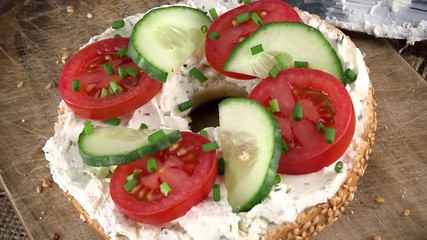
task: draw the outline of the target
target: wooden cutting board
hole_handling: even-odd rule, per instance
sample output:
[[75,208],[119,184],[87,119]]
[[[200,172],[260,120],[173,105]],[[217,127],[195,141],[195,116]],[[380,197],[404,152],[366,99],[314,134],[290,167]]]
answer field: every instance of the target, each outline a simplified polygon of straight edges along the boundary
[[[32,239],[49,239],[52,232],[58,233],[62,239],[96,239],[100,237],[81,220],[78,215],[56,184],[37,194],[36,187],[41,186],[43,178],[50,176],[42,150],[47,139],[51,137],[60,99],[56,85],[62,66],[61,59],[65,47],[71,55],[92,36],[103,32],[114,20],[143,11],[167,1],[132,0],[126,1],[113,0],[95,1],[23,1],[3,1],[0,5],[0,77],[1,81],[0,94],[0,144],[0,179]],[[373,235],[379,235],[384,239],[425,239],[427,234],[427,84],[394,50],[385,40],[377,39],[360,34],[350,34],[355,42],[367,55],[366,62],[371,71],[370,75],[376,91],[378,126],[376,140],[365,176],[361,180],[354,200],[339,220],[312,239],[324,240],[337,239],[371,239]],[[66,8],[68,4],[75,7],[74,13],[67,13]],[[406,208],[412,212],[408,217],[401,216]],[[374,201],[378,197],[383,197],[386,201],[381,204]],[[88,12],[92,14],[92,18],[87,17]]]

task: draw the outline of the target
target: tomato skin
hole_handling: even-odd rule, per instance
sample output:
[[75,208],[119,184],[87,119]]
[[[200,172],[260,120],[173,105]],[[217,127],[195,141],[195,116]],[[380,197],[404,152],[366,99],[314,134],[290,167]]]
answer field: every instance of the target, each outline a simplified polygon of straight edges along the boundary
[[[269,107],[269,101],[272,99],[277,99],[280,107],[280,113],[273,113],[282,130],[282,138],[286,143],[289,149],[287,153],[282,154],[278,169],[278,173],[289,174],[305,174],[318,171],[336,161],[344,154],[352,140],[354,134],[356,121],[352,102],[350,96],[342,83],[330,74],[317,70],[306,68],[296,68],[285,70],[279,73],[274,79],[270,78],[266,78],[259,83],[249,95],[249,98],[254,99]],[[324,134],[319,133],[316,128],[316,124],[320,118],[326,127],[332,127],[336,129],[335,141],[332,144],[326,143],[324,139]],[[304,116],[302,121],[294,121],[292,115],[294,103],[303,103],[303,114]],[[326,99],[318,96],[326,96],[329,101],[323,101]]]
[[[91,72],[87,70],[87,65],[91,63],[94,59],[98,59],[107,54],[115,57],[115,52],[128,45],[130,38],[114,38],[98,41],[93,43],[80,50],[67,62],[62,71],[59,81],[59,91],[62,98],[75,114],[85,118],[102,120],[117,117],[131,112],[140,107],[149,101],[160,91],[162,84],[141,71],[137,74],[138,82],[136,85],[126,84],[126,91],[113,96],[103,98],[92,96],[84,89],[89,84],[96,84],[105,88],[109,88],[109,81],[114,80],[119,83],[121,81],[117,74],[117,65],[129,67],[140,70],[138,66],[135,64],[126,56],[121,59],[115,59],[111,62],[116,73],[111,76],[107,75],[103,69]],[[72,81],[79,78],[81,87],[80,91],[76,92],[72,92]]]
[[[247,12],[256,12],[260,17],[264,23],[273,22],[282,22],[287,21],[302,22],[301,18],[291,6],[283,1],[279,0],[258,0],[231,10],[225,13],[212,23],[207,32],[206,36],[208,36],[210,32],[216,32],[220,34],[220,37],[217,41],[206,37],[205,48],[206,57],[209,64],[218,72],[229,77],[244,80],[253,79],[253,76],[223,71],[222,68],[233,49],[238,45],[240,37],[246,38],[260,27],[253,21],[251,19],[235,26],[233,26],[232,21],[236,19],[241,14]],[[261,15],[262,12],[268,13],[265,16]]]
[[[184,157],[178,161],[176,157],[177,151],[172,154],[168,148],[159,153],[136,161],[128,164],[118,166],[112,174],[110,185],[110,193],[113,200],[119,209],[127,216],[139,222],[149,224],[160,224],[168,222],[182,216],[195,205],[204,200],[210,193],[217,177],[217,160],[216,151],[205,153],[200,149],[202,145],[209,142],[209,140],[197,134],[189,132],[181,132],[182,138],[178,143],[182,146],[192,146],[193,152],[197,159],[197,164],[194,169],[184,170],[191,174],[183,175],[182,171],[171,168],[159,168],[163,163],[165,165],[179,163],[176,165],[187,162]],[[162,159],[162,155],[166,159],[163,161],[157,161],[158,166],[158,175],[169,184],[172,190],[169,195],[158,200],[152,201],[143,201],[138,199],[124,190],[123,187],[126,183],[126,177],[133,173],[134,169],[146,169],[148,159],[154,157],[158,159]],[[143,171],[143,177],[151,176]]]

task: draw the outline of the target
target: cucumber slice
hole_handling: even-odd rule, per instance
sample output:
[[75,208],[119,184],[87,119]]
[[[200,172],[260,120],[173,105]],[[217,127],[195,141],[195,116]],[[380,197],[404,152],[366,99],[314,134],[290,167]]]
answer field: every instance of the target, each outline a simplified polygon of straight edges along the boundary
[[83,131],[79,136],[78,143],[80,154],[85,164],[92,166],[107,166],[118,165],[128,163],[149,155],[156,153],[168,147],[179,140],[182,136],[178,130],[169,133],[164,137],[155,142],[152,143],[148,141],[148,136],[155,132],[152,130],[138,130],[130,128],[118,127],[98,127],[93,129],[93,133],[87,134]]
[[[294,61],[307,61],[310,68],[318,69],[331,74],[343,82],[343,71],[342,64],[336,52],[320,31],[312,27],[302,23],[296,22],[281,22],[279,23],[267,23],[261,27],[251,35],[238,44],[232,52],[224,65],[223,70],[243,74],[264,78],[268,76],[268,73],[276,63],[275,56],[282,54],[288,67],[294,67]],[[262,44],[264,51],[252,56],[251,48],[260,44]]]
[[275,177],[281,154],[281,131],[277,122],[270,111],[269,111],[261,104],[253,100],[242,98],[229,98],[220,102],[219,107],[219,119],[220,123],[219,132],[219,139],[222,149],[224,158],[226,162],[224,181],[225,186],[228,192],[228,200],[234,212],[247,211],[260,202],[268,195],[275,181]]
[[155,79],[162,82],[166,81],[169,74],[175,72],[186,61],[188,57],[194,54],[200,56],[204,54],[204,44],[205,34],[201,30],[202,25],[210,26],[211,20],[205,13],[200,10],[183,6],[172,6],[152,10],[136,23],[133,30],[128,48],[128,55],[140,66],[142,70]]

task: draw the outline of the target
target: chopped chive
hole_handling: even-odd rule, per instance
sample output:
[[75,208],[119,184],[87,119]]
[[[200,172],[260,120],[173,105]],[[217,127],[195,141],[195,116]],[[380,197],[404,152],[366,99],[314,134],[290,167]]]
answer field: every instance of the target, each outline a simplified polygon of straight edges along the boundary
[[344,73],[345,77],[350,81],[348,82],[353,82],[357,79],[357,75],[354,71],[349,68],[347,68]]
[[208,38],[209,38],[213,40],[218,40],[220,38],[220,34],[216,32],[212,31],[209,33],[208,34]]
[[110,86],[112,90],[115,94],[117,94],[121,93],[122,89],[121,88],[117,83],[117,82],[113,80],[111,81],[110,82]]
[[272,78],[275,78],[278,74],[280,71],[276,66],[273,66],[268,73],[268,76]]
[[114,38],[122,38],[122,36],[121,35],[117,33],[117,34],[114,35]]
[[257,13],[252,13],[251,15],[251,19],[259,26],[261,26],[263,23],[261,19],[258,15]]
[[256,45],[252,47],[251,48],[252,55],[255,55],[264,51],[262,44],[257,44],[259,45]]
[[193,67],[189,72],[191,76],[197,79],[201,83],[205,82],[208,78],[199,70],[197,68]]
[[106,63],[104,63],[103,66],[104,69],[108,76],[109,75],[113,75],[114,73],[114,71],[112,65],[108,62]]
[[108,95],[108,90],[104,88],[102,88],[100,97],[103,98],[107,97]]
[[325,128],[322,122],[319,120],[317,123],[316,127],[318,132],[323,133],[325,133]]
[[178,109],[182,112],[187,110],[191,108],[192,108],[192,103],[189,99],[188,101],[178,104]]
[[217,169],[218,173],[218,175],[223,175],[225,172],[225,164],[226,164],[224,159],[223,158],[219,158],[218,161]]
[[126,71],[130,76],[135,77],[138,75],[138,71],[134,68],[129,66],[126,70]]
[[137,186],[137,182],[136,181],[132,179],[133,180],[127,181],[127,182],[124,186],[124,190],[127,192],[131,191],[133,188]]
[[276,185],[280,183],[281,183],[281,176],[277,174],[275,175],[274,184]]
[[120,65],[117,69],[118,73],[120,79],[125,79],[127,77],[127,73],[125,68],[121,66]]
[[116,56],[120,58],[122,58],[126,55],[127,49],[127,47],[122,47],[118,52],[117,50]]
[[282,138],[281,145],[281,150],[283,151],[281,151],[283,154],[288,152],[288,150],[289,150],[287,145],[283,139]]
[[103,121],[105,123],[111,125],[116,126],[120,125],[121,121],[121,119],[119,118],[114,118],[110,119],[107,119]]
[[252,0],[243,0],[243,4],[247,4],[252,2]]
[[213,187],[212,191],[213,195],[213,199],[216,203],[217,202],[221,200],[220,188],[219,184],[214,184]]
[[159,130],[157,131],[152,134],[148,136],[148,140],[151,144],[152,143],[156,142],[164,138],[165,136],[166,138],[166,134],[163,130]]
[[139,173],[134,173],[130,174],[129,176],[127,176],[126,180],[128,181],[137,180],[139,177]]
[[218,17],[218,15],[215,8],[211,8],[210,10],[209,8],[209,13],[213,21],[215,21]]
[[201,27],[201,31],[202,33],[206,33],[208,30],[208,26],[206,25],[202,25]]
[[326,128],[325,135],[325,142],[329,143],[333,143],[334,141],[336,130],[333,128]]
[[124,27],[125,25],[125,24],[124,20],[115,20],[117,21],[113,21],[112,24],[112,28],[115,29],[119,29]]
[[287,65],[284,58],[283,54],[277,54],[279,55],[275,56],[275,59],[277,64],[279,68],[279,70],[283,70],[287,68]]
[[337,173],[341,172],[341,171],[343,167],[343,163],[340,161],[338,161],[335,165],[334,169]]
[[150,158],[149,160],[148,158],[147,164],[147,168],[149,173],[152,173],[156,172],[157,167],[156,163],[156,159],[154,158]]
[[251,14],[250,12],[246,12],[244,13],[243,13],[237,16],[237,21],[238,23],[242,23],[249,20],[250,18],[251,20]]
[[78,92],[80,89],[80,80],[76,79],[72,81],[72,91],[74,92]]
[[206,153],[212,151],[213,151],[219,148],[218,144],[214,141],[212,142],[210,142],[202,145],[202,149],[204,153]]
[[309,67],[309,63],[305,61],[294,61],[294,67],[297,68],[307,68]]
[[93,126],[91,121],[84,121],[84,128],[85,134],[92,134],[93,132]]
[[273,112],[280,112],[279,103],[278,105],[278,101],[277,99],[273,99],[269,101],[269,103],[271,111],[271,112],[275,113]]
[[301,121],[303,117],[303,108],[302,104],[297,103],[294,105],[293,114],[293,120],[296,121]]
[[160,186],[160,190],[163,194],[164,196],[168,196],[169,194],[172,190],[170,186],[165,182],[163,182]]
[[148,128],[147,124],[143,123],[141,123],[139,128],[140,130],[147,129],[148,129]]
[[208,138],[208,132],[206,130],[202,130],[198,133],[201,135],[207,138]]

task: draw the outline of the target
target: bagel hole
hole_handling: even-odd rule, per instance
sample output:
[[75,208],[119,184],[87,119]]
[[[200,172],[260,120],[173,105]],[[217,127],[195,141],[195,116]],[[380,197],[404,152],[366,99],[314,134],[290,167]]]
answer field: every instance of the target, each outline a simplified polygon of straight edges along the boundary
[[193,132],[198,132],[207,127],[215,127],[219,126],[219,117],[218,104],[225,98],[222,98],[214,100],[205,103],[192,110],[189,116],[190,116],[191,119],[190,128]]

